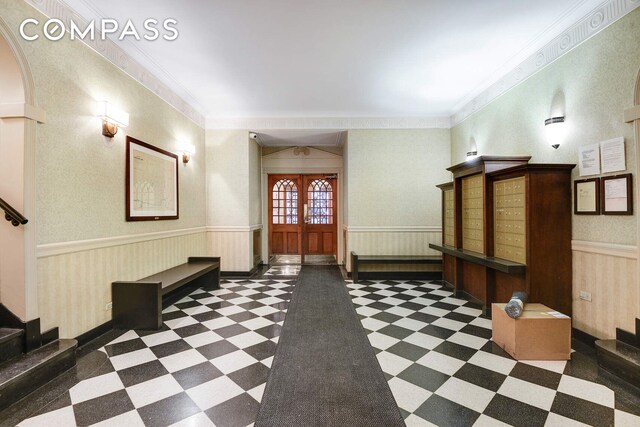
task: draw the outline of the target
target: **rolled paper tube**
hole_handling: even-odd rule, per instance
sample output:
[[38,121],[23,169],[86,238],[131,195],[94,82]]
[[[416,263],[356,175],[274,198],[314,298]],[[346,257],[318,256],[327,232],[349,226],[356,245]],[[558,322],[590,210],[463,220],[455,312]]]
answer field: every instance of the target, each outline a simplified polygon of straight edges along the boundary
[[510,300],[505,307],[505,311],[510,318],[516,319],[521,316],[524,306],[528,299],[528,297],[526,293],[519,291],[514,292]]

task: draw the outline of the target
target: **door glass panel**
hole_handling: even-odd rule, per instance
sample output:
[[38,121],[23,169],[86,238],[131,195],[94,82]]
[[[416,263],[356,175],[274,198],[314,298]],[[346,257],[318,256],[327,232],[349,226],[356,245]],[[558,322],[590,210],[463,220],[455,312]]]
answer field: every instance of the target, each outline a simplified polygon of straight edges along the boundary
[[308,187],[308,224],[333,224],[333,192],[331,184],[324,179],[316,179],[311,182]]
[[292,181],[288,179],[281,179],[274,184],[273,190],[273,224],[298,224],[298,192],[296,184]]

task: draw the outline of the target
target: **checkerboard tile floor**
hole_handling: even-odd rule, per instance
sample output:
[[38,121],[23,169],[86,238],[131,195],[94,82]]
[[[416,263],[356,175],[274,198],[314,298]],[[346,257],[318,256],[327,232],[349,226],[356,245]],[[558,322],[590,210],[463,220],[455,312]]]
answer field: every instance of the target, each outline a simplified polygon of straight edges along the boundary
[[301,265],[281,265],[279,266],[274,266],[268,269],[262,276],[298,276],[301,269]]
[[91,377],[78,383],[41,413],[22,422],[19,426],[63,426],[86,425],[115,426],[250,426],[255,419],[295,281],[268,279],[264,280],[222,280],[219,289],[199,289],[163,311],[164,326],[160,331],[128,331],[101,349],[108,356],[109,362]]
[[597,382],[597,366],[577,352],[572,353],[572,361],[532,361],[523,363],[514,360],[491,341],[491,321],[481,316],[481,310],[468,301],[456,298],[440,282],[400,281],[361,281],[357,285],[348,280],[347,285],[354,304],[394,396],[408,426],[498,426],[503,425],[528,426],[640,426],[640,409],[621,403],[613,390]]

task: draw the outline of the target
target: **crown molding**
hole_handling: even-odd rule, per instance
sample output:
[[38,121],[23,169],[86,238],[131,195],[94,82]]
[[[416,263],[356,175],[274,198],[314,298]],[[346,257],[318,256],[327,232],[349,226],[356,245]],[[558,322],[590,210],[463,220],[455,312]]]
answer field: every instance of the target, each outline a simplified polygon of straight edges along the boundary
[[[103,41],[98,38],[97,40],[80,40],[86,45],[95,51],[138,82],[144,86],[167,103],[201,127],[205,125],[205,118],[195,107],[180,96],[158,78],[149,70],[143,66],[110,39]],[[69,29],[71,19],[78,24],[85,26],[89,23],[61,0],[26,0],[24,1],[48,17],[62,20]]]
[[450,128],[450,117],[423,118],[419,117],[392,117],[386,118],[370,117],[345,117],[283,118],[226,118],[206,117],[206,129],[247,129],[251,130],[290,129],[329,129],[333,130],[340,129],[407,129]]
[[640,0],[607,0],[583,18],[568,28],[546,45],[521,63],[468,102],[457,112],[450,117],[451,127],[459,124],[467,118],[480,110],[502,95],[507,92],[579,45],[640,6]]

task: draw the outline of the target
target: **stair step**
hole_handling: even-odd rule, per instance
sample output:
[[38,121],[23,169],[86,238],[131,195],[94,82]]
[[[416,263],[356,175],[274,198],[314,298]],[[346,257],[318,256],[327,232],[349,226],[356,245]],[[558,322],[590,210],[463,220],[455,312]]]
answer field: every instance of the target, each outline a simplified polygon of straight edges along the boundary
[[4,362],[20,355],[23,351],[23,339],[24,331],[20,329],[4,328],[0,328],[0,363]]
[[0,411],[6,408],[20,399],[48,382],[60,374],[73,367],[76,362],[76,355],[77,341],[70,339],[61,339],[48,344],[20,357],[6,362],[0,365]]
[[635,347],[640,348],[640,342],[636,334],[624,330],[616,327],[616,339],[627,344]]
[[636,387],[640,388],[640,349],[636,347],[617,340],[598,340],[595,342],[597,353],[598,363],[600,367],[630,383]]

